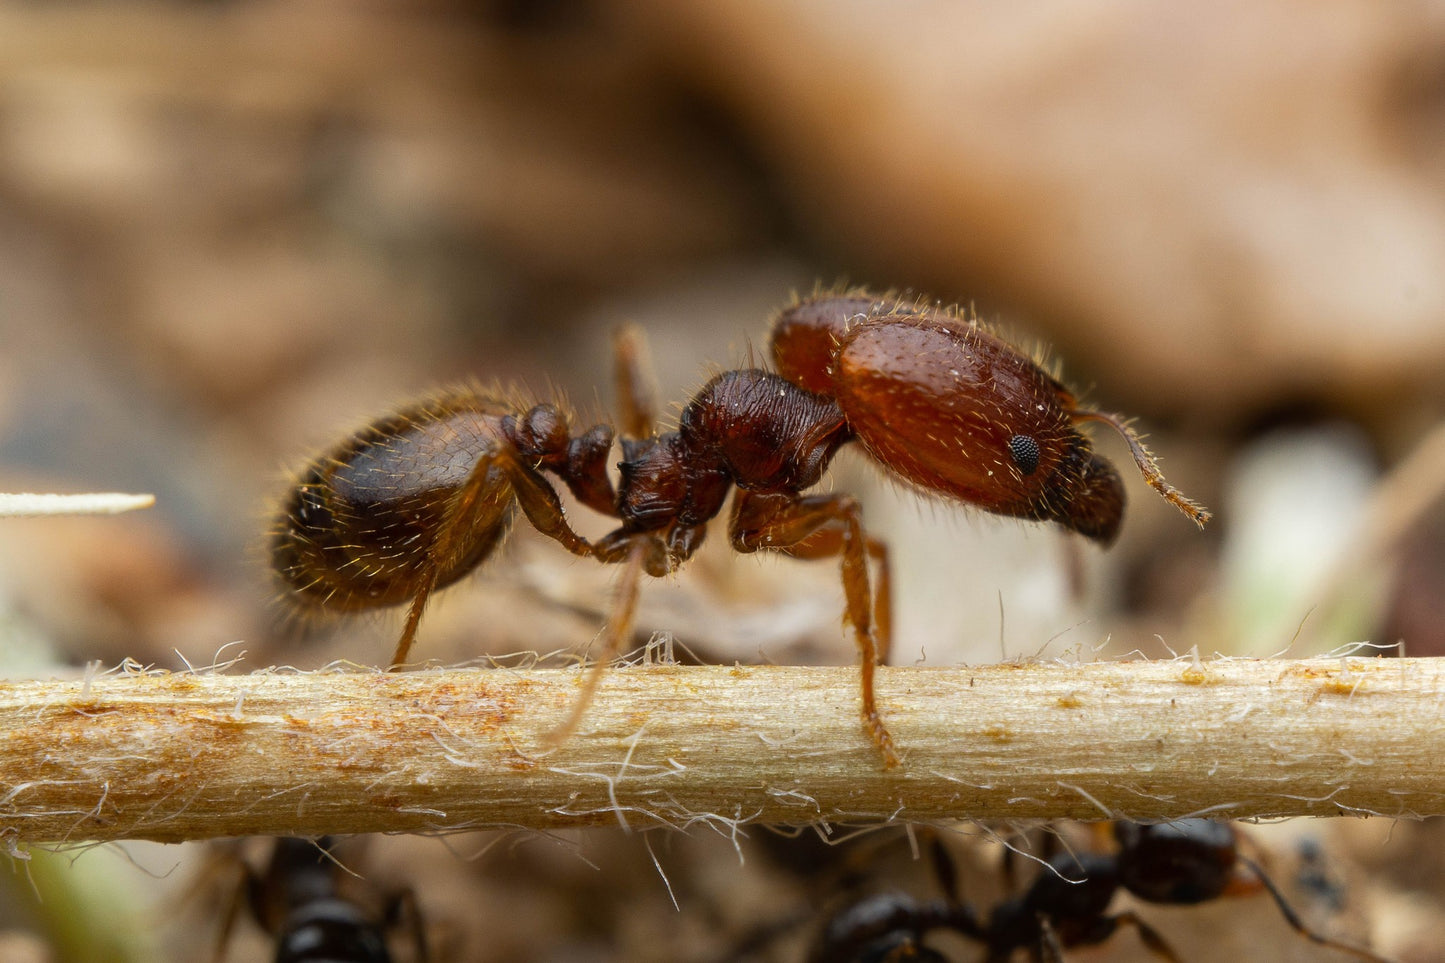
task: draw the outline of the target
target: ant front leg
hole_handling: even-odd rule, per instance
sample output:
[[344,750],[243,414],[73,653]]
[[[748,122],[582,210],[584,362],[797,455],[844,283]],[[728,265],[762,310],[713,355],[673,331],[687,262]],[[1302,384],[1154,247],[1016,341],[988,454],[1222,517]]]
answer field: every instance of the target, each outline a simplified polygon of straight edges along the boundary
[[[740,490],[735,498],[730,528],[731,543],[737,551],[746,553],[768,548],[810,558],[840,555],[847,619],[853,627],[860,658],[863,723],[883,756],[885,768],[893,768],[900,762],[891,736],[876,705],[874,679],[880,648],[874,614],[882,615],[877,623],[887,633],[890,608],[886,601],[880,614],[877,599],[869,593],[868,554],[887,560],[882,543],[870,542],[861,525],[861,510],[854,497],[846,495],[823,495],[801,496],[784,493],[757,494]],[[886,590],[887,579],[885,563],[880,588]]]

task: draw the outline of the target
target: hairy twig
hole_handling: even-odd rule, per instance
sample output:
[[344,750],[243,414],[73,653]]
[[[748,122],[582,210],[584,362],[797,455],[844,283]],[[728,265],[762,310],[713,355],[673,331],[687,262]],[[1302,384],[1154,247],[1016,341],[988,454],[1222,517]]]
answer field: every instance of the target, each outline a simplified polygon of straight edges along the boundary
[[16,842],[148,839],[171,841],[233,835],[448,831],[498,825],[538,828],[611,823],[638,827],[710,824],[727,832],[744,822],[830,823],[961,818],[1246,817],[1341,814],[1426,815],[1445,813],[1445,730],[1435,726],[1445,697],[1445,664],[1434,659],[1344,659],[1002,664],[972,668],[880,668],[879,698],[903,754],[903,765],[886,772],[858,717],[857,670],[848,668],[638,666],[611,670],[573,737],[549,751],[544,738],[568,712],[583,674],[575,668],[225,674],[128,671],[78,680],[0,684],[0,827]]

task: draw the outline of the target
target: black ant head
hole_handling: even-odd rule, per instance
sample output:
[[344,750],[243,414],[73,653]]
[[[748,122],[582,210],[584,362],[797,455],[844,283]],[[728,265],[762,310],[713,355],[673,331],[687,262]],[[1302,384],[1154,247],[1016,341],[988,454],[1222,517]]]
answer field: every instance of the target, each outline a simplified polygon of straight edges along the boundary
[[1195,818],[1157,824],[1140,824],[1121,821],[1115,824],[1114,831],[1121,848],[1120,873],[1122,885],[1141,898],[1156,903],[1186,905],[1209,901],[1223,894],[1234,877],[1237,860],[1236,836],[1231,824]]
[[297,910],[289,917],[278,941],[274,963],[391,963],[392,958],[376,925],[364,917],[357,907],[341,899],[330,898],[312,901]]

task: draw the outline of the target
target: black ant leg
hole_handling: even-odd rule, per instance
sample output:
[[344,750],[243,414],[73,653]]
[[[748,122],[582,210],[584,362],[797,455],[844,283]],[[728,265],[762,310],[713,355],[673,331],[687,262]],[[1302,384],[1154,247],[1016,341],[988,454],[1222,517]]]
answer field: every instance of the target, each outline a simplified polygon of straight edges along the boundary
[[[1030,958],[1041,963],[1065,963],[1063,945],[1048,916],[1040,915],[1038,919],[1039,927],[1039,941],[1037,946],[1030,949]],[[1007,950],[1001,955],[990,957],[990,963],[1005,963],[1013,953]]]
[[425,933],[425,925],[423,916],[413,890],[409,887],[390,895],[385,908],[385,925],[387,929],[397,929],[405,923],[411,931],[413,956],[416,963],[430,963],[430,955]]
[[1273,881],[1259,864],[1241,854],[1237,857],[1238,862],[1250,870],[1269,893],[1287,922],[1295,931],[1315,943],[1350,954],[1373,963],[1391,963],[1388,959],[1363,948],[1329,938],[1310,929],[1297,914]]
[[960,901],[957,869],[953,860],[943,843],[939,833],[935,830],[927,830],[929,858],[932,870],[947,901],[951,904],[958,904]]
[[1181,963],[1180,959],[1160,934],[1132,911],[1127,911],[1108,918],[1115,928],[1123,923],[1134,926],[1142,942],[1151,954],[1170,963]]
[[[1131,910],[1103,918],[1092,924],[1087,941],[1088,946],[1102,943],[1111,938],[1121,925],[1132,925],[1137,931],[1142,942],[1151,955],[1171,963],[1183,963],[1178,956],[1158,932]],[[1065,963],[1063,942],[1048,916],[1039,915],[1039,945],[1032,950],[1031,956],[1047,963]]]
[[221,917],[211,958],[212,963],[221,963],[226,958],[232,932],[243,904],[247,900],[249,891],[250,898],[254,901],[259,881],[244,863],[239,863],[240,876],[229,890],[230,894]]
[[628,550],[615,590],[614,603],[602,636],[603,643],[594,663],[588,671],[583,681],[581,690],[574,698],[568,715],[561,724],[544,736],[544,744],[554,748],[574,733],[585,711],[594,697],[604,673],[630,633],[637,600],[640,579],[647,554],[648,544],[646,539],[639,538],[633,541]]
[[[847,495],[819,495],[761,494],[739,491],[735,497],[730,529],[731,544],[737,551],[746,553],[766,549],[789,552],[818,533],[832,529],[837,540],[825,539],[820,543],[828,545],[840,556],[847,618],[852,625],[860,656],[862,714],[865,727],[884,758],[885,769],[900,763],[891,736],[877,708],[874,681],[879,649],[874,621],[874,599],[869,589],[867,538],[861,525],[861,510],[855,498]],[[814,551],[813,545],[803,550]]]

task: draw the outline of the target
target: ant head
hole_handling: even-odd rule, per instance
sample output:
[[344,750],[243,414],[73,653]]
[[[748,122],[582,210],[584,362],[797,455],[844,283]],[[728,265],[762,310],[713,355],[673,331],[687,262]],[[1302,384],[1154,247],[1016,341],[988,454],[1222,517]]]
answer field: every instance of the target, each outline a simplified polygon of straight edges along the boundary
[[288,920],[279,937],[275,959],[279,963],[325,963],[331,961],[350,963],[390,963],[392,958],[377,926],[365,919],[356,907],[341,899],[329,898],[314,901],[296,910]]
[[1122,524],[1125,502],[1123,483],[1117,471],[1111,463],[1096,453],[1090,453],[1089,460],[1078,474],[1062,481],[1062,497],[1050,499],[1046,502],[1045,517],[1105,547],[1110,546],[1116,540]]
[[1118,821],[1113,829],[1121,848],[1119,861],[1121,882],[1131,893],[1150,902],[1186,905],[1208,901],[1224,893],[1233,879],[1237,860],[1237,837],[1231,824],[1195,818],[1157,824],[1142,824]]

